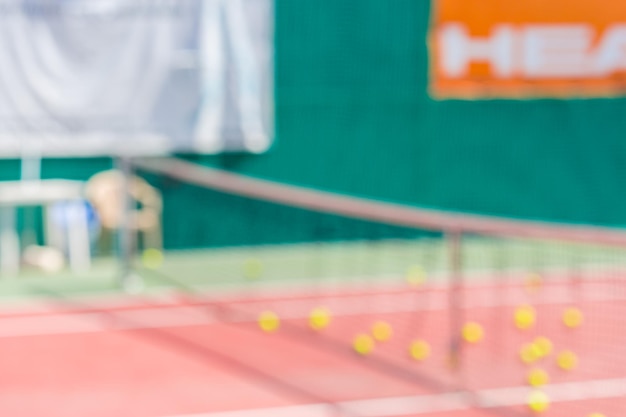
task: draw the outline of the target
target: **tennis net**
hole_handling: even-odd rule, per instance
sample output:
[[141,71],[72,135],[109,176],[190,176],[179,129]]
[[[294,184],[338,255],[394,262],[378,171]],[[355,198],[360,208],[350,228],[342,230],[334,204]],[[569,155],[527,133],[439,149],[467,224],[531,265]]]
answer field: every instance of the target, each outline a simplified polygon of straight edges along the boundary
[[[139,272],[149,281],[186,290],[194,303],[216,306],[219,320],[234,326],[246,326],[262,340],[269,337],[288,337],[310,349],[324,349],[341,358],[437,394],[407,402],[397,396],[365,402],[356,382],[342,384],[343,396],[326,395],[354,415],[421,415],[436,412],[466,410],[517,416],[537,411],[556,416],[623,415],[626,411],[626,360],[622,353],[626,340],[626,232],[618,229],[504,219],[416,208],[252,178],[175,159],[135,159],[134,168],[163,192],[166,214],[177,221],[163,226],[167,237],[174,241],[179,233],[194,237],[197,249],[167,250],[162,263],[154,251],[145,250]],[[299,355],[293,352],[279,352],[286,364],[259,360],[257,348],[234,348],[267,372],[275,372],[310,391],[333,390],[315,383],[315,375],[291,375],[283,369]],[[178,202],[183,195],[198,203],[195,207],[181,207]],[[401,404],[404,409],[396,414],[382,413]]]

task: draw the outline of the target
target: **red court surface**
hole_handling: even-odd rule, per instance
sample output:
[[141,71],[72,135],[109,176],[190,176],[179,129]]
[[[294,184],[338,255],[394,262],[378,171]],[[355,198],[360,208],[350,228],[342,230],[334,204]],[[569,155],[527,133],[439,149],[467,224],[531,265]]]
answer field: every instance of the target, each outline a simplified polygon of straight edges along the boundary
[[[534,364],[548,370],[552,382],[545,389],[552,401],[545,416],[584,416],[601,411],[607,416],[624,415],[626,390],[626,360],[622,354],[626,336],[620,317],[625,313],[624,293],[616,292],[613,284],[595,284],[577,304],[585,313],[585,324],[579,329],[565,329],[558,321],[563,307],[572,304],[572,295],[560,284],[533,299],[539,316],[536,327],[527,332],[518,331],[509,322],[516,303],[528,301],[518,287],[475,286],[467,290],[463,319],[482,323],[486,337],[479,344],[463,346],[462,371],[451,372],[447,354],[450,318],[444,302],[448,294],[441,288],[424,289],[417,293],[392,288],[366,292],[348,290],[340,293],[261,295],[220,300],[228,310],[190,298],[69,301],[57,300],[46,303],[5,307],[0,314],[0,416],[20,416],[213,417],[287,416],[302,417],[348,416],[401,416],[474,417],[494,415],[498,404],[519,415],[527,415],[525,376],[529,368],[518,359],[519,346],[537,335],[550,336],[556,349],[574,349],[581,360],[576,370],[568,372],[558,369],[552,357]],[[392,325],[395,333],[389,342],[379,344],[370,356],[360,357],[351,350],[351,339],[381,317]],[[319,335],[306,327],[306,311],[322,302],[338,313],[329,327]],[[284,317],[279,332],[262,333],[252,317],[268,307]],[[433,354],[422,362],[414,362],[407,354],[408,343],[416,337],[429,341]],[[462,384],[479,395],[473,398],[462,392],[444,392],[440,384]],[[467,405],[474,400],[489,408],[482,411]]]

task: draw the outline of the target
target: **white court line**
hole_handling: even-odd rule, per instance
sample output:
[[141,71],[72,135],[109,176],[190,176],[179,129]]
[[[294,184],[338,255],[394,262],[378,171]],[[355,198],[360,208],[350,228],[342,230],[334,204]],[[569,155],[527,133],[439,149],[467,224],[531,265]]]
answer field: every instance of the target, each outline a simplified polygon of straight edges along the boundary
[[[213,324],[219,321],[200,305],[181,305],[164,304],[129,310],[113,310],[105,314],[97,312],[60,312],[33,316],[0,317],[0,338],[27,336],[91,333],[121,330],[178,327]],[[264,309],[273,309],[284,319],[307,319],[312,305],[322,303],[331,310],[336,317],[345,317],[366,315],[440,311],[446,311],[449,302],[447,293],[438,291],[429,291],[425,293],[400,293],[384,294],[368,293],[364,294],[325,296],[321,294],[318,299],[260,300],[245,301],[225,300],[248,313],[239,317],[234,317],[229,321],[243,323],[255,321],[257,312]],[[467,290],[471,297],[466,297],[465,308],[490,308],[504,306],[515,306],[529,301],[523,292],[507,291],[501,297],[494,297],[494,289],[490,287],[475,287]],[[571,292],[566,286],[546,289],[533,304],[566,304],[571,302]],[[626,293],[608,291],[606,286],[585,289],[584,300],[593,302],[626,301]],[[223,301],[207,299],[207,303]]]
[[[465,410],[473,406],[484,408],[522,406],[526,404],[528,396],[534,389],[521,386],[477,391],[471,393],[452,393],[384,398],[340,402],[334,403],[336,409],[327,404],[315,404],[228,411],[188,415],[179,415],[167,417],[338,417],[338,409],[347,415],[357,415],[361,417],[389,417]],[[610,379],[556,384],[545,386],[541,390],[546,393],[552,403],[586,400],[626,397],[626,378]]]
[[35,316],[0,318],[0,338],[31,336],[63,335],[106,332],[120,330],[132,330],[173,327],[181,327],[214,323],[215,319],[205,311],[195,307],[185,306],[187,307],[149,308],[132,311],[116,311],[106,314],[95,312],[50,314]]
[[213,413],[209,413],[186,415],[166,416],[169,417],[339,417],[336,412],[333,412],[333,408],[326,404],[312,404],[310,405],[304,405],[264,408],[260,409],[239,410]]

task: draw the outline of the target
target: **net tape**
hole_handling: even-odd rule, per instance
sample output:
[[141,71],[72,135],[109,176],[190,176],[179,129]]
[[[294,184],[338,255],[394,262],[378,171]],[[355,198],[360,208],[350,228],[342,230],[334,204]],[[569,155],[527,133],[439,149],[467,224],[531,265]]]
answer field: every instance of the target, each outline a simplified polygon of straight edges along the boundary
[[610,246],[626,247],[626,232],[619,229],[595,226],[582,226],[535,221],[513,220],[490,216],[475,215],[427,209],[338,194],[249,177],[214,168],[202,166],[174,158],[138,158],[133,160],[133,165],[145,171],[167,176],[185,181],[191,184],[233,194],[316,211],[395,225],[456,234],[461,233],[472,233],[498,237],[511,237],[600,244]]

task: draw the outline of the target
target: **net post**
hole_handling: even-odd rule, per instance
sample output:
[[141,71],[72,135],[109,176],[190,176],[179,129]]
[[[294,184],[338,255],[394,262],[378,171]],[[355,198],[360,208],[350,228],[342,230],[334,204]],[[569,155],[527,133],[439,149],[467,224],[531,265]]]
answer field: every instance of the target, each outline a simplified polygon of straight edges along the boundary
[[449,321],[449,357],[451,370],[461,377],[462,365],[462,348],[463,344],[462,335],[462,330],[464,322],[463,311],[463,301],[464,280],[462,270],[462,241],[463,233],[459,230],[448,230],[445,234],[449,255],[449,303],[448,307]]
[[122,175],[123,180],[121,202],[121,222],[118,235],[119,247],[118,255],[120,262],[120,267],[119,284],[125,290],[129,292],[137,292],[141,291],[143,284],[141,277],[134,272],[133,265],[133,258],[135,254],[136,246],[136,240],[133,231],[132,223],[133,201],[131,193],[131,184],[133,176],[133,169],[131,157],[127,156],[121,156],[117,158],[116,164]]

